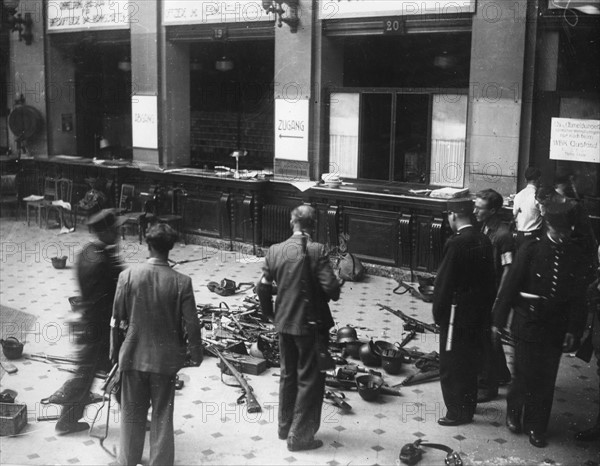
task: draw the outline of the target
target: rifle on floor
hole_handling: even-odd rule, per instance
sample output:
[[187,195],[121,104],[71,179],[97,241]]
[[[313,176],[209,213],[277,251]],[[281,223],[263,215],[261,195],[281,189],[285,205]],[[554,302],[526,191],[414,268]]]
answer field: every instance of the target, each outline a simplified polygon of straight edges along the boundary
[[385,305],[378,303],[381,308],[393,314],[398,317],[404,321],[404,328],[406,331],[410,331],[414,330],[419,333],[423,333],[427,330],[433,333],[440,333],[439,327],[435,324],[431,324],[425,323],[414,318],[408,316],[399,310],[395,310]]
[[243,392],[242,396],[238,400],[238,404],[243,402],[244,397],[246,400],[247,409],[248,413],[257,413],[262,411],[261,407],[254,395],[252,388],[244,377],[222,354],[215,346],[210,346],[208,349],[220,359],[221,377],[222,382],[225,383],[223,380],[223,373],[228,373],[236,379]]

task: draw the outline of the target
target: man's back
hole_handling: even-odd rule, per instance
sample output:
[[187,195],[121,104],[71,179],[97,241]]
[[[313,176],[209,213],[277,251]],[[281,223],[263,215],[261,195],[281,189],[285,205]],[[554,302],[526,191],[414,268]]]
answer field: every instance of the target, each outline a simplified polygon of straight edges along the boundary
[[173,374],[182,367],[186,352],[182,319],[187,316],[186,326],[195,322],[195,327],[199,327],[195,314],[196,310],[191,278],[175,271],[167,263],[156,259],[150,259],[147,263],[125,270],[119,277],[119,284],[115,301],[113,314],[123,321],[127,321],[129,325],[126,336],[121,348],[119,362],[120,370],[133,370],[158,373]]
[[451,304],[454,300],[461,312],[457,316],[456,326],[467,325],[480,325],[488,319],[495,294],[492,248],[490,239],[470,226],[461,230],[455,235],[449,239],[446,245],[444,256],[437,275],[434,290],[433,312],[437,323],[444,323],[448,321]]
[[[308,241],[306,245],[307,253],[306,258],[307,264],[303,263],[303,237],[299,235],[294,235],[286,241],[272,246],[267,253],[265,260],[265,273],[277,283],[277,291],[275,322],[278,331],[294,334],[303,334],[307,332],[303,327],[313,308],[318,312],[323,322],[323,326],[330,328],[333,324],[328,304],[329,299],[338,300],[340,292],[340,286],[332,270],[322,244]],[[310,276],[303,272],[304,265],[310,265]]]

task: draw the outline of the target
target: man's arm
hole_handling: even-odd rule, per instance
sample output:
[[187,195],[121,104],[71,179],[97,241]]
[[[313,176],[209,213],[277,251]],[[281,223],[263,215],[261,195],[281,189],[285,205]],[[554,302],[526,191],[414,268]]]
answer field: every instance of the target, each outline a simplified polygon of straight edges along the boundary
[[435,324],[439,325],[449,319],[450,311],[455,288],[456,273],[456,268],[458,257],[458,246],[452,238],[447,241],[443,258],[437,273],[434,285],[434,291],[432,311]]
[[122,331],[126,329],[128,322],[128,316],[126,303],[128,278],[126,273],[124,272],[118,276],[117,286],[115,296],[113,303],[113,309],[110,327],[110,348],[109,355],[110,361],[114,364],[118,362],[120,348],[122,343]]
[[256,288],[256,292],[259,300],[263,321],[271,321],[274,319],[273,292],[273,279],[269,267],[271,250],[269,250],[265,258],[265,264],[263,267],[263,272]]
[[200,365],[203,359],[203,349],[200,324],[197,315],[195,297],[194,297],[192,281],[190,277],[186,277],[187,279],[182,291],[181,302],[181,313],[188,339],[188,346],[192,360],[195,364]]
[[317,271],[318,281],[326,295],[332,300],[335,301],[339,300],[341,290],[342,280],[336,277],[331,266],[328,254],[327,254],[323,245],[319,244],[317,263]]

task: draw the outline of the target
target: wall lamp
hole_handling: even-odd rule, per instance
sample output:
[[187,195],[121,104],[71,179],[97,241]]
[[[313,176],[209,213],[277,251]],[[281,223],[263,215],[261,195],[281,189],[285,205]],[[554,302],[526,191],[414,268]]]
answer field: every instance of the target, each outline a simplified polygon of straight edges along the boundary
[[5,11],[2,11],[3,20],[8,26],[12,32],[18,32],[19,36],[19,41],[25,40],[25,45],[31,45],[33,39],[33,35],[32,31],[33,21],[31,13],[25,13],[23,18],[21,13],[16,12],[19,5],[19,0],[4,0],[4,7]]
[[[299,23],[298,10],[298,6],[299,0],[262,0],[263,9],[268,13],[275,13],[278,18],[278,27],[282,27],[282,23],[286,23],[290,27],[290,31],[293,33],[297,32],[297,27]],[[283,4],[287,4],[287,9],[283,9]]]

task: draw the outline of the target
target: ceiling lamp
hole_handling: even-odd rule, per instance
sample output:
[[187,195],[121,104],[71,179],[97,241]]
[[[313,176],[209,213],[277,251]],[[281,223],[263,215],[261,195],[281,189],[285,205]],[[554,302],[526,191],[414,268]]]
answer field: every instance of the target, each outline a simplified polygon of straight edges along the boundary
[[223,56],[215,62],[215,69],[219,71],[224,72],[230,71],[235,68],[234,67],[234,61],[226,56]]
[[[297,32],[297,27],[299,23],[298,10],[298,0],[262,0],[263,9],[268,13],[276,13],[278,20],[277,26],[282,28],[282,23],[288,24],[290,28],[290,32],[294,33]],[[282,4],[286,4],[287,8],[283,8]]]

